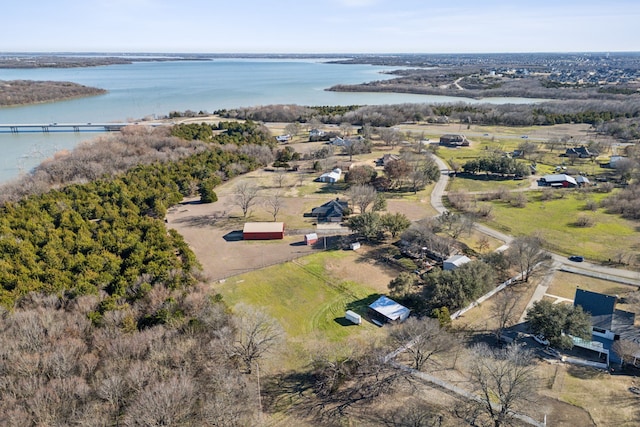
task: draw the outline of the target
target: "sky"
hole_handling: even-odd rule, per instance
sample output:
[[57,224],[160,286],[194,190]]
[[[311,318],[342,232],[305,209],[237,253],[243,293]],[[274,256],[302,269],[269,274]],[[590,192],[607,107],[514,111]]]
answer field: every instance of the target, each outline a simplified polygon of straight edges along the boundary
[[640,51],[640,0],[454,0],[114,0],[23,0],[3,2],[1,9],[0,52],[153,52],[218,53],[481,53],[507,52],[599,52]]

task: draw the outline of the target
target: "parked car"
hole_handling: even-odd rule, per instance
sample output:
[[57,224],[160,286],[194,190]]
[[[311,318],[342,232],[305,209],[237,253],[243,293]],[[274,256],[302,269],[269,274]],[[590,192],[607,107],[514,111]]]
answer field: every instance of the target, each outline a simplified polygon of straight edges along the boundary
[[584,257],[582,256],[573,255],[568,258],[570,261],[577,262],[582,262],[584,261]]
[[548,340],[542,334],[538,334],[533,336],[533,339],[537,342],[542,345],[547,346],[550,344]]

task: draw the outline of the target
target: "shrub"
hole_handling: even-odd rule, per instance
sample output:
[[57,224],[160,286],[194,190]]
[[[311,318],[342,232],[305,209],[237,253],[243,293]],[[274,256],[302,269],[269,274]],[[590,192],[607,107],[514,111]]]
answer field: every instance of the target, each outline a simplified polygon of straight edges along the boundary
[[585,205],[585,210],[587,210],[596,211],[598,207],[598,203],[594,200],[588,200]]
[[589,227],[593,226],[595,222],[594,219],[588,216],[584,215],[579,215],[574,224],[577,227],[583,227],[581,228]]

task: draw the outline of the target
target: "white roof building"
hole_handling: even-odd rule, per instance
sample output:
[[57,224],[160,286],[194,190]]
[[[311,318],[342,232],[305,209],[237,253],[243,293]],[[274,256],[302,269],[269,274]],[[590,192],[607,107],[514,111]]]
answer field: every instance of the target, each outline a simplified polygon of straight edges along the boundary
[[371,319],[374,323],[381,324],[389,322],[402,322],[407,319],[410,313],[410,309],[396,302],[385,296],[381,296],[376,301],[369,305],[368,310]]
[[317,180],[321,182],[325,182],[334,183],[341,179],[341,172],[342,172],[340,168],[336,168],[329,172],[325,173],[320,176]]
[[471,259],[464,255],[454,255],[446,259],[443,263],[443,270],[453,270],[471,261]]

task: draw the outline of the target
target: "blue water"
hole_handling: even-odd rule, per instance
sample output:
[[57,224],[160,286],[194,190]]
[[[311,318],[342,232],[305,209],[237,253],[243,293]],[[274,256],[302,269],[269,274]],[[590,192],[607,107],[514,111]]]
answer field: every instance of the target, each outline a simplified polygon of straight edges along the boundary
[[[330,92],[323,90],[336,84],[351,84],[393,78],[380,72],[398,67],[377,67],[366,65],[349,65],[331,64],[309,60],[267,60],[217,59],[213,61],[185,61],[151,62],[84,68],[58,69],[32,69],[20,70],[0,69],[0,80],[43,80],[66,81],[102,88],[109,92],[105,95],[52,103],[20,107],[0,108],[0,124],[15,123],[84,123],[133,121],[164,116],[170,112],[187,110],[212,112],[219,109],[274,104],[323,105],[361,105],[411,103],[479,102],[472,99],[422,95],[367,93],[346,93]],[[29,170],[57,151],[76,147],[81,141],[93,138],[96,133],[24,133],[16,134],[1,133],[0,138],[0,182],[7,181]],[[508,98],[489,101],[497,103],[530,103],[527,99]]]

